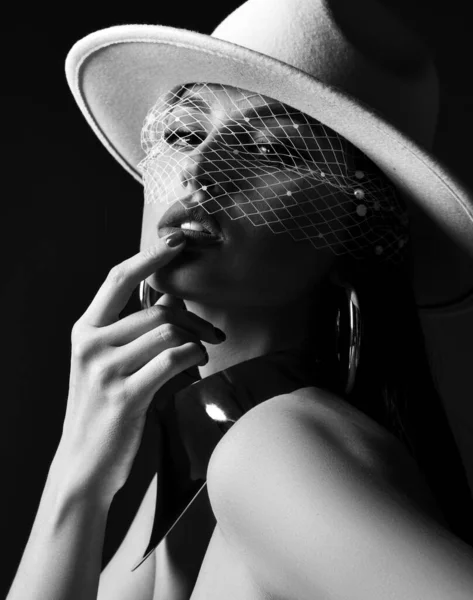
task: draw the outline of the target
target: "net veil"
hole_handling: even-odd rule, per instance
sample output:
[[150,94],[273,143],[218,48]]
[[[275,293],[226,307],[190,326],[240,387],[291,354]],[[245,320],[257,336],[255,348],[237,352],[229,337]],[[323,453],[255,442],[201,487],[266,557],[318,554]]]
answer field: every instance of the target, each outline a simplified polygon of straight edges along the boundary
[[400,263],[405,259],[409,243],[409,224],[405,206],[392,183],[363,153],[347,140],[323,124],[299,111],[259,94],[225,86],[198,83],[183,86],[160,97],[148,113],[141,132],[141,145],[147,156],[137,166],[143,177],[145,202],[171,204],[179,200],[188,209],[189,193],[186,183],[192,178],[194,200],[211,215],[223,210],[230,219],[248,219],[255,227],[267,227],[275,234],[288,234],[296,241],[307,241],[317,248],[328,248],[337,255],[349,254],[355,258]]

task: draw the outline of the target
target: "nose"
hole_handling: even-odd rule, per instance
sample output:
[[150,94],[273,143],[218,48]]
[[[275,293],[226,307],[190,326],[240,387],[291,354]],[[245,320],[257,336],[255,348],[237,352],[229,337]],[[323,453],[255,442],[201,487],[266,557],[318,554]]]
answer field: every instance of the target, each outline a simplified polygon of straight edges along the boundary
[[221,138],[221,130],[217,126],[211,134],[190,152],[184,155],[179,162],[180,171],[179,175],[181,184],[187,192],[185,202],[192,204],[207,201],[236,191],[236,175],[240,175],[237,167],[233,162],[233,156],[226,144]]
[[191,155],[187,155],[183,160],[182,165],[182,170],[180,175],[181,183],[188,193],[190,194],[189,203],[199,203],[205,200],[209,194],[215,193],[218,187],[217,180],[208,172],[216,172],[216,168],[209,168],[208,159],[205,159],[203,151],[194,151]]

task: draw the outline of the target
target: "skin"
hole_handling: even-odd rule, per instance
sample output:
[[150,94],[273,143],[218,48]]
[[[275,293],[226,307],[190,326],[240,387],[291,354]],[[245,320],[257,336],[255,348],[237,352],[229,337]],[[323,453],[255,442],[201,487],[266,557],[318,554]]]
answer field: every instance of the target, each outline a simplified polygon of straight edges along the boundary
[[[210,360],[200,371],[202,378],[242,361],[274,351],[297,347],[307,342],[309,318],[312,344],[323,344],[323,311],[319,310],[324,299],[323,290],[328,281],[338,278],[337,257],[328,249],[316,249],[307,241],[295,241],[286,233],[276,235],[267,226],[257,227],[246,218],[233,220],[223,211],[212,214],[219,222],[224,238],[222,244],[197,251],[185,249],[179,257],[147,280],[154,289],[184,300],[186,308],[224,331],[228,339],[217,348],[206,344]],[[177,150],[182,153],[179,164],[168,184],[180,199],[186,198],[186,206],[196,205],[203,199],[201,186],[212,182],[207,173],[219,172],[218,158],[214,150],[216,136],[226,131],[227,124],[241,117],[241,111],[234,106],[238,103],[242,111],[267,104],[259,95],[249,99],[239,90],[229,87],[213,86],[213,94],[195,85],[192,95],[204,100],[210,107],[210,114],[201,117],[199,128],[203,133],[201,140],[186,144],[180,141]],[[287,189],[293,190],[293,199],[307,202],[308,197],[317,203],[321,191],[314,189],[309,177],[304,180],[289,169],[279,168],[275,171],[278,181],[264,187],[268,171],[264,166],[254,168],[251,189],[243,189],[241,173],[236,162],[234,171],[227,169],[233,159],[230,154],[226,159],[225,190],[237,204],[261,198],[253,187],[262,189],[269,203],[286,198]],[[154,245],[159,234],[157,227],[169,204],[158,201],[144,205],[141,244],[141,249]],[[253,150],[257,153],[274,152],[265,137]],[[275,135],[282,141],[292,122],[286,117],[283,130]],[[265,136],[267,120],[260,119],[256,126]],[[306,124],[300,130],[307,136],[312,135]]]
[[[176,542],[176,556],[162,545],[156,556],[156,573],[153,597],[200,598],[356,598],[462,598],[471,597],[471,551],[439,524],[437,518],[430,519],[430,495],[415,465],[400,444],[381,427],[338,398],[311,387],[265,401],[243,416],[222,439],[209,464],[208,491],[217,525],[210,519],[200,533],[202,545],[198,550],[187,543],[186,533],[194,540],[196,523],[202,524],[202,515],[209,515],[209,506],[193,506],[202,513],[181,522],[181,538],[168,537]],[[334,254],[253,225],[246,219],[230,220],[223,211],[215,215],[225,236],[222,244],[197,252],[184,249],[146,280],[168,298],[182,298],[188,310],[226,331],[227,341],[217,346],[207,345],[211,361],[200,370],[203,377],[243,360],[272,351],[291,348],[305,343],[309,321],[312,344],[324,345],[324,287],[327,281],[340,279],[341,267]],[[219,172],[212,160],[212,136],[217,133],[223,112],[229,112],[228,93],[234,102],[243,100],[235,90],[227,90],[212,101],[209,136],[187,154],[171,185],[194,202],[202,201],[199,191],[209,172]],[[141,248],[156,244],[157,224],[168,208],[168,203],[145,204]],[[291,177],[285,172],[271,190],[273,198],[283,198]],[[134,550],[131,536],[119,557],[125,565]],[[109,571],[107,580],[115,585],[107,596],[115,597],[117,562]],[[243,200],[233,179],[228,184],[236,202]],[[139,513],[149,515],[155,499],[150,497]],[[306,188],[300,199],[305,200],[310,191]],[[149,578],[143,586],[149,596]]]

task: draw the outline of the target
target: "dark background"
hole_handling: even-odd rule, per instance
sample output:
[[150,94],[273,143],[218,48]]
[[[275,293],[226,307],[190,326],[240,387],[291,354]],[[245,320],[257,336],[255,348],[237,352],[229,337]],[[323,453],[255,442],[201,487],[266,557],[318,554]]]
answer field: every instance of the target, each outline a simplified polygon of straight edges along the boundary
[[[97,6],[63,4],[62,12],[30,13],[24,5],[22,13],[8,15],[2,25],[2,147],[3,161],[1,226],[4,240],[1,279],[1,386],[2,392],[1,445],[2,473],[1,539],[4,547],[0,586],[0,594],[5,597],[27,541],[50,464],[60,438],[67,400],[71,327],[89,303],[112,265],[135,253],[139,246],[143,188],[112,159],[84,120],[68,89],[64,73],[64,61],[69,48],[80,38],[97,29],[127,23],[158,23],[210,33],[222,18],[241,2],[237,1],[150,3],[149,8],[97,11]],[[468,4],[457,0],[436,7],[434,3],[384,0],[416,28],[434,50],[442,84],[442,106],[435,152],[467,182],[473,184],[470,147],[473,130],[473,91]],[[105,543],[104,564],[109,560],[122,538],[153,475],[152,443],[147,431],[128,483],[116,496],[110,512]],[[139,309],[136,296],[129,304],[127,311]]]

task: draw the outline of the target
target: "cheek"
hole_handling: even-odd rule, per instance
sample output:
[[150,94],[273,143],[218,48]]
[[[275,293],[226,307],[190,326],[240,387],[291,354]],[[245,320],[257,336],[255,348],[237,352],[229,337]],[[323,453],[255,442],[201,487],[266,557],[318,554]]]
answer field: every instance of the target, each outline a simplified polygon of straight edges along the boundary
[[335,255],[329,250],[316,250],[308,240],[296,242],[288,233],[274,234],[267,226],[255,227],[248,219],[240,219],[239,224],[239,240],[235,242],[235,247],[229,254],[228,270],[233,280],[254,297],[268,304],[278,304],[295,300],[325,278],[335,261]]
[[[306,176],[298,176],[287,171],[275,172],[249,178],[244,183],[245,189],[232,196],[234,204],[225,211],[231,220],[236,220],[242,224],[250,237],[256,235],[250,228],[260,230],[259,240],[268,239],[268,246],[278,254],[278,250],[290,256],[299,253],[291,249],[291,242],[296,242],[299,250],[301,243],[305,249],[309,246],[316,250],[327,251],[332,255],[345,252],[344,243],[353,236],[352,232],[359,233],[356,223],[356,206],[352,199],[333,186]],[[273,248],[273,235],[282,243]],[[316,261],[322,260],[320,255]]]
[[317,250],[342,243],[350,237],[349,227],[353,228],[357,219],[355,202],[334,186],[323,183],[313,178],[288,171],[275,171],[241,179],[241,189],[233,196],[235,204],[226,210],[231,219],[245,217],[253,226],[266,228],[275,234],[286,232],[296,241],[309,238]]

